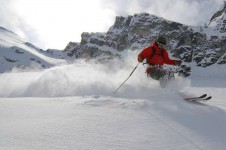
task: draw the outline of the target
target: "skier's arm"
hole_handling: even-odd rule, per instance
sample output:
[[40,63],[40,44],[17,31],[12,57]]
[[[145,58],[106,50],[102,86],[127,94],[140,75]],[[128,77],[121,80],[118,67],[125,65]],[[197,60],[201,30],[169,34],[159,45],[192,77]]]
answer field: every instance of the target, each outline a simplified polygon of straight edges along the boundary
[[137,57],[138,62],[143,62],[145,58],[144,55],[145,57],[145,53],[146,49],[142,50],[141,52]]
[[140,61],[140,63],[143,62],[144,58],[143,60],[142,56],[138,55],[137,59],[139,63]]
[[169,56],[166,50],[164,52],[164,63],[171,65],[176,65],[177,64],[177,60],[173,60],[169,58]]
[[138,56],[137,58],[138,62],[143,62],[144,59],[148,59],[146,58],[150,55],[148,51],[148,48],[146,48],[143,50],[142,51]]

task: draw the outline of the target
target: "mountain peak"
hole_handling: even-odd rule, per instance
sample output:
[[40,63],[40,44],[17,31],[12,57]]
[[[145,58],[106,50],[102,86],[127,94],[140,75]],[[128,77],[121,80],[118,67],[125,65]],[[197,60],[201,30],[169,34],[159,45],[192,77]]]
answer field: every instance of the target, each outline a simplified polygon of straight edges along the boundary
[[216,30],[222,33],[226,32],[226,1],[224,1],[224,2],[221,6],[219,10],[211,17],[210,21],[209,26],[212,27],[216,28]]

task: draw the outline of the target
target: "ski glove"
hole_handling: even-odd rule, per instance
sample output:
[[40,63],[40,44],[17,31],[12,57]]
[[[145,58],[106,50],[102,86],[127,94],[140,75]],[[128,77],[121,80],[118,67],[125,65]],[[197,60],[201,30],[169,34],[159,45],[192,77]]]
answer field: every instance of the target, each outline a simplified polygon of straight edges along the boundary
[[143,62],[143,58],[140,56],[139,55],[137,59],[138,61],[139,62]]
[[182,62],[181,60],[176,60],[175,65],[176,65],[180,66]]

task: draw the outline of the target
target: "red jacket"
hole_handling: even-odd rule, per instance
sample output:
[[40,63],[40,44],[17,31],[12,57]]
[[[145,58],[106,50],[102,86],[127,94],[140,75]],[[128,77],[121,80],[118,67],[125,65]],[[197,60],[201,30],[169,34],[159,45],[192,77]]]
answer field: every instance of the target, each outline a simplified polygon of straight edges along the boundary
[[[138,56],[138,61],[140,57],[141,58],[144,59],[147,59],[145,60],[150,62],[146,62],[150,64],[163,66],[165,64],[175,65],[176,64],[176,60],[173,60],[169,58],[168,53],[166,50],[167,49],[162,49],[163,51],[163,55],[160,54],[162,54],[161,49],[157,46],[157,42],[155,41],[152,46],[146,48],[142,50],[142,51]],[[153,47],[156,51],[156,52],[154,56],[150,59],[150,56],[151,58]]]

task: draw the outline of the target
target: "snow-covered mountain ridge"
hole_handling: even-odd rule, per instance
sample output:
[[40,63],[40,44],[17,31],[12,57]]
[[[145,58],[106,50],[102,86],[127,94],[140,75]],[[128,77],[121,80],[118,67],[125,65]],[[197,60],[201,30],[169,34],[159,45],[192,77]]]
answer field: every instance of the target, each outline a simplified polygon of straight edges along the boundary
[[151,15],[146,13],[136,14],[132,16],[123,17],[119,16],[117,17],[113,26],[111,26],[107,33],[83,33],[81,43],[70,42],[64,50],[67,54],[76,58],[97,58],[101,59],[103,55],[107,58],[111,58],[120,55],[118,52],[129,50],[140,50],[145,47],[151,44],[159,35],[163,35],[167,38],[168,42],[168,48],[172,54],[174,56],[188,62],[194,61],[199,66],[205,67],[211,65],[215,63],[220,64],[226,64],[226,57],[225,53],[226,42],[225,19],[221,19],[226,17],[225,16],[226,7],[226,3],[224,3],[219,11],[214,14],[210,21],[209,25],[201,26],[191,26],[185,25],[175,22],[166,20],[157,16]]
[[224,1],[224,5],[222,5],[220,9],[214,14],[210,20],[209,26],[216,28],[214,30],[219,32],[224,33],[226,32],[226,15],[225,17],[226,9],[226,1]]
[[47,68],[57,65],[61,64],[65,64],[69,58],[67,55],[58,50],[49,50],[45,51],[39,48],[28,42],[27,42],[16,34],[2,27],[0,27],[0,73],[16,69],[30,70]]

